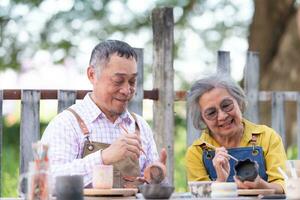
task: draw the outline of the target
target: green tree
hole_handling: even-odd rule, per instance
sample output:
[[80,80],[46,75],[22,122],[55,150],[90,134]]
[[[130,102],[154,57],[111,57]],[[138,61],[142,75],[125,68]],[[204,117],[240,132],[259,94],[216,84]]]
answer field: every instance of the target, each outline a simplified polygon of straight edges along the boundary
[[[222,45],[223,41],[231,35],[234,34],[244,37],[246,33],[247,22],[243,19],[239,19],[224,21],[224,18],[216,17],[225,9],[227,12],[228,17],[233,17],[239,9],[229,0],[220,0],[213,3],[206,0],[167,0],[148,2],[146,8],[143,7],[142,12],[135,7],[135,1],[124,0],[122,1],[99,1],[95,0],[91,1],[70,0],[64,1],[47,0],[43,1],[26,1],[13,0],[0,4],[0,26],[1,28],[0,39],[1,46],[0,51],[0,69],[11,68],[20,70],[24,59],[33,57],[38,50],[44,49],[52,53],[53,62],[62,62],[67,56],[76,57],[81,50],[79,45],[81,40],[88,38],[92,42],[97,42],[108,38],[117,37],[124,40],[130,34],[140,34],[144,32],[151,33],[151,12],[154,7],[161,6],[170,6],[174,7],[175,24],[176,30],[175,35],[176,55],[184,50],[184,45],[187,35],[183,33],[190,30],[199,36],[206,47],[214,54]],[[201,16],[204,16],[203,21],[210,17],[210,24],[205,27],[201,21]],[[145,42],[145,47],[151,47],[152,37],[147,37]]]

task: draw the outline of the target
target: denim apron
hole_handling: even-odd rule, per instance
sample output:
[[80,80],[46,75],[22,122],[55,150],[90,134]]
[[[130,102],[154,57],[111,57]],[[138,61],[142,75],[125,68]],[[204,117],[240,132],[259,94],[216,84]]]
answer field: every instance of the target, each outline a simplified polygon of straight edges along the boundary
[[[258,172],[259,170],[259,176],[266,181],[267,181],[268,177],[266,173],[266,168],[263,153],[262,147],[258,146],[255,145],[257,136],[256,134],[252,134],[252,140],[251,138],[252,147],[245,147],[231,148],[227,149],[228,153],[229,154],[233,156],[239,160],[242,160],[249,159],[253,161],[256,161],[259,167]],[[205,144],[201,145],[200,145],[203,150],[203,162],[206,169],[211,180],[216,180],[217,178],[216,172],[214,167],[212,161],[215,155],[215,151],[213,150],[209,150],[209,148]],[[235,160],[231,159],[229,160],[230,166],[230,174],[227,180],[227,182],[234,182],[233,176],[235,175],[234,168],[237,162]]]
[[[143,183],[135,178],[140,176],[140,171],[139,160],[134,160],[129,157],[124,158],[124,159],[114,163],[113,166],[113,188],[135,188],[139,185]],[[67,110],[71,112],[76,118],[78,122],[82,132],[85,136],[86,140],[84,143],[83,151],[82,153],[82,157],[84,157],[90,154],[100,150],[102,151],[103,150],[110,146],[110,144],[107,144],[98,142],[90,141],[89,138],[89,132],[84,122],[81,118],[73,109],[69,108]],[[137,121],[135,116],[132,112],[131,114],[135,120],[136,130],[139,131],[139,128],[136,122]]]

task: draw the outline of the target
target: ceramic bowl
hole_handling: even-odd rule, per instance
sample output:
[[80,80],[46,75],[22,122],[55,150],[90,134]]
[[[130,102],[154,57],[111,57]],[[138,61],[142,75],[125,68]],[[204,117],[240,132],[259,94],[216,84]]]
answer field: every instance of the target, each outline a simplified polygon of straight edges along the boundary
[[246,160],[242,160],[238,161],[234,168],[235,170],[236,177],[240,179],[242,181],[254,181],[255,179],[258,175],[258,165],[256,161],[253,161],[249,159],[244,159]]
[[210,197],[211,195],[211,186],[213,182],[211,181],[189,181],[188,183],[189,189],[193,198],[199,198]]
[[175,187],[166,185],[158,184],[146,184],[144,185],[139,186],[140,193],[142,193],[145,199],[169,199],[172,194],[174,190],[174,188]]

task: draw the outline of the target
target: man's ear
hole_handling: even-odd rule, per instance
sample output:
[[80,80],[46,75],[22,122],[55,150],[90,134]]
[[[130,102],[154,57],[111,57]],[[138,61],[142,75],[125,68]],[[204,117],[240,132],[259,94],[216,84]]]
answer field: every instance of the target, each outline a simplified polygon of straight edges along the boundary
[[92,68],[91,64],[87,69],[87,76],[91,83],[92,82],[96,79],[96,72],[94,68],[93,66]]

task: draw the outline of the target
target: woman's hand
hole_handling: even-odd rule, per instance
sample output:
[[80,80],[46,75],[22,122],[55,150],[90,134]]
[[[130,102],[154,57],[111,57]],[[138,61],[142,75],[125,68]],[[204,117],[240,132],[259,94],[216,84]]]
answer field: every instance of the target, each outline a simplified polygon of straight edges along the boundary
[[217,176],[217,180],[215,181],[226,182],[228,177],[230,173],[230,169],[229,158],[227,151],[224,147],[219,147],[221,148],[216,148],[215,153],[215,155],[212,161],[214,167],[216,171]]
[[262,189],[262,181],[265,181],[258,175],[255,179],[254,181],[246,181],[242,182],[241,180],[234,176],[234,179],[238,187],[238,188],[243,189]]
[[274,189],[275,191],[275,193],[282,194],[284,191],[282,187],[278,184],[274,183],[270,183],[264,180],[258,175],[254,181],[253,182],[249,181],[245,181],[243,182],[239,180],[239,179],[234,176],[234,179],[236,183],[238,188],[241,189]]

